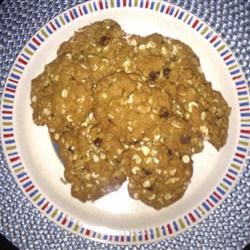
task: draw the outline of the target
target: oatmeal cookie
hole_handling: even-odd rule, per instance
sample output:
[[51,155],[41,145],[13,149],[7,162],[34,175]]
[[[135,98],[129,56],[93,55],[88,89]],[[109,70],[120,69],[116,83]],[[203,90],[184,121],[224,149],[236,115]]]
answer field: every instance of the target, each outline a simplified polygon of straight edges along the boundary
[[72,196],[84,201],[93,201],[113,191],[118,190],[124,181],[128,179],[128,191],[131,197],[157,209],[168,206],[182,197],[192,176],[192,155],[202,151],[205,140],[210,142],[218,151],[226,143],[230,112],[230,108],[221,94],[212,88],[212,84],[206,79],[201,69],[199,59],[190,47],[179,41],[156,34],[144,36],[126,34],[115,21],[108,19],[90,24],[79,30],[59,47],[56,59],[46,66],[44,72],[32,80],[31,97],[31,106],[33,110],[33,120],[38,125],[46,125],[53,141],[58,145],[59,155],[65,166],[65,178],[71,185]]
[[101,131],[97,126],[94,129],[89,127],[85,128],[84,127],[63,133],[58,142],[58,150],[65,167],[65,177],[68,182],[72,184],[71,189],[72,195],[82,201],[93,201],[111,192],[118,190],[126,178],[125,176],[117,164],[116,160],[119,156],[122,150],[122,145],[115,139],[105,131]]
[[143,80],[138,74],[127,74],[124,72],[119,72],[102,79],[99,83],[95,91],[94,98],[94,113],[97,119],[102,122],[103,126],[110,128],[122,141],[129,143],[140,140],[152,126],[157,126],[157,120],[159,120],[160,114],[164,110],[165,114],[171,112],[171,97],[163,90],[156,88],[152,89],[144,84]]
[[126,73],[136,73],[142,76],[145,84],[152,88],[159,88],[167,93],[173,100],[171,112],[176,118],[186,120],[197,134],[201,134],[204,140],[207,140],[218,150],[225,144],[227,136],[227,131],[229,120],[230,109],[222,96],[219,92],[212,89],[211,83],[207,81],[201,69],[198,57],[193,52],[191,48],[177,40],[164,37],[158,34],[154,34],[144,37],[133,35],[128,38],[128,44],[134,48],[132,53],[124,65],[124,69]]
[[73,57],[74,60],[79,60],[82,67],[90,71],[91,71],[93,78],[97,81],[103,77],[117,71],[122,70],[122,66],[124,59],[129,52],[130,49],[128,45],[126,40],[124,31],[121,29],[120,25],[112,20],[107,19],[103,21],[96,22],[77,31],[73,37],[68,41],[64,42],[60,47],[58,51],[58,55],[65,53]]
[[192,174],[192,160],[188,154],[181,154],[177,151],[173,151],[161,143],[155,144],[149,143],[144,143],[136,144],[124,153],[121,163],[124,172],[127,174],[129,183],[128,188],[129,193],[132,198],[140,200],[146,204],[158,209],[169,205],[182,197],[190,181]]
[[50,132],[55,133],[54,137],[57,138],[59,134],[66,130],[81,126],[81,125],[85,120],[92,108],[93,94],[92,83],[92,78],[88,71],[82,68],[78,63],[73,61],[65,53],[56,59],[51,63],[45,67],[45,71],[32,81],[31,100],[31,106],[33,109],[33,120],[38,125],[47,125]]

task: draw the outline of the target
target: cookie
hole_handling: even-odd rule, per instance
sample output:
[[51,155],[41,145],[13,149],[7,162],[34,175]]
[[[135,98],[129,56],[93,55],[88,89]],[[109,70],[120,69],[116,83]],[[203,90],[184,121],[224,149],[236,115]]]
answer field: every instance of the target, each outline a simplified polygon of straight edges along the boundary
[[71,192],[73,196],[84,202],[87,201],[93,201],[111,192],[118,190],[126,178],[125,176],[117,164],[116,160],[119,155],[119,147],[122,147],[119,142],[103,131],[102,131],[96,127],[92,130],[90,126],[86,128],[79,128],[72,131],[63,133],[63,134],[58,141],[58,146],[59,154],[65,166],[65,178],[71,185]]
[[32,81],[31,100],[31,106],[33,109],[33,120],[38,125],[47,125],[50,132],[56,133],[55,138],[57,138],[63,131],[78,127],[85,121],[92,108],[93,97],[92,80],[91,76],[88,71],[82,68],[77,62],[73,61],[65,53],[56,59],[51,63],[45,67],[45,71]]
[[[75,60],[79,60],[82,66],[91,72],[93,77],[96,81],[109,74],[113,73],[122,68],[124,58],[128,52],[128,48],[127,43],[125,36],[125,32],[123,32],[119,24],[111,20],[107,19],[103,21],[96,22],[77,31],[73,37],[68,41],[64,42],[60,47],[57,54],[60,55],[66,53],[71,56]],[[125,53],[120,53],[122,49]]]
[[129,143],[140,140],[145,136],[148,130],[154,126],[157,126],[157,120],[159,120],[164,109],[166,113],[170,113],[172,100],[171,98],[166,92],[156,88],[153,89],[146,85],[142,78],[136,74],[127,74],[124,72],[120,72],[108,76],[100,81],[95,91],[94,100],[94,113],[97,119],[102,122],[103,126],[110,128],[122,141]]
[[44,72],[32,80],[31,93],[31,104],[35,125],[47,125],[52,141],[58,145],[59,155],[65,167],[65,178],[71,185],[71,195],[82,201],[94,201],[118,189],[128,179],[128,191],[130,196],[156,209],[168,206],[182,197],[192,177],[192,155],[203,150],[204,141],[208,141],[218,150],[225,145],[228,131],[230,108],[220,92],[215,90],[202,72],[199,60],[191,48],[180,41],[157,34],[143,36],[126,34],[117,22],[108,19],[90,24],[80,29],[67,41],[62,44],[57,52],[57,58],[45,67]]
[[160,209],[171,204],[182,197],[190,181],[192,174],[192,160],[188,154],[181,154],[178,152],[171,150],[161,143],[153,144],[150,142],[144,143],[144,142],[135,145],[126,151],[123,156],[121,163],[122,168],[128,177],[128,190],[131,197],[141,201],[148,205],[153,207],[156,209]]

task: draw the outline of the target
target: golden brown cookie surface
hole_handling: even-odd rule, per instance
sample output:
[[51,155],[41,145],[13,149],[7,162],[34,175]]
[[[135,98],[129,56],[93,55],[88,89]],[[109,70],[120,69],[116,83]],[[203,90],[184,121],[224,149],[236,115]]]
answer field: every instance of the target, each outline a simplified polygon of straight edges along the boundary
[[58,50],[56,59],[46,66],[44,72],[32,80],[31,99],[31,106],[33,110],[33,120],[38,125],[47,125],[52,139],[59,147],[59,156],[64,163],[66,180],[71,184],[72,195],[82,201],[93,201],[119,188],[128,179],[128,191],[131,197],[157,209],[168,206],[183,196],[192,176],[192,155],[202,151],[204,141],[208,141],[218,150],[226,143],[230,109],[220,92],[212,89],[201,70],[199,60],[190,48],[181,42],[158,34],[153,34],[145,37],[126,34],[114,20],[105,20],[94,23],[79,30],[70,40],[63,43]]
[[168,205],[179,199],[184,193],[190,181],[192,174],[192,160],[188,154],[181,154],[177,151],[173,152],[164,145],[160,143],[154,144],[150,142],[138,143],[125,152],[122,159],[121,164],[128,177],[129,184],[128,185],[128,190],[131,197],[140,200],[156,209],[159,209]]
[[97,124],[94,128],[86,127],[79,128],[72,131],[66,132],[59,138],[58,145],[59,154],[64,162],[65,170],[65,178],[72,186],[72,190],[71,188],[72,195],[83,201],[89,200],[93,201],[105,195],[118,189],[126,179],[125,175],[117,165],[115,160],[120,156],[119,152],[122,152],[122,146],[117,139],[109,137],[111,136],[104,131],[103,132]]

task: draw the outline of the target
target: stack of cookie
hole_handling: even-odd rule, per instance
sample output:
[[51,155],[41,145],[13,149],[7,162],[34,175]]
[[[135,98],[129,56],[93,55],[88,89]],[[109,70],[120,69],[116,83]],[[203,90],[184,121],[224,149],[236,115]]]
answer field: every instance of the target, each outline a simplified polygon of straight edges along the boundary
[[226,143],[230,109],[220,93],[212,89],[201,70],[198,58],[188,46],[178,41],[155,34],[144,37],[126,34],[114,20],[105,20],[94,23],[79,30],[71,39],[60,46],[55,60],[46,66],[44,72],[32,80],[31,101],[34,122],[38,125],[47,125],[52,139],[58,145],[59,155],[65,165],[65,178],[71,185],[72,195],[82,201],[93,201],[120,188],[123,182],[128,181],[128,190],[131,197],[157,209],[168,206],[183,196],[192,176],[192,154],[202,151],[204,139],[208,141],[218,150]]

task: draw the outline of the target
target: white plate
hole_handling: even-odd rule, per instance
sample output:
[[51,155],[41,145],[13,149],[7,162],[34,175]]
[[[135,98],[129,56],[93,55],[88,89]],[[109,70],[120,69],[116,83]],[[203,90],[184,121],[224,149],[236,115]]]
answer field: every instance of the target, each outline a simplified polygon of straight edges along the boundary
[[[53,221],[70,231],[95,240],[121,244],[132,244],[153,241],[166,238],[178,234],[200,221],[218,206],[232,188],[242,170],[248,150],[250,129],[248,129],[250,116],[249,107],[249,95],[247,85],[240,67],[225,43],[209,26],[197,17],[175,5],[159,1],[128,1],[93,1],[76,6],[57,16],[40,29],[30,40],[19,54],[7,79],[3,96],[1,109],[2,113],[1,126],[2,140],[6,156],[11,170],[21,188],[30,200],[39,210]],[[32,120],[32,111],[30,107],[30,100],[31,80],[43,71],[45,65],[55,58],[57,49],[62,42],[70,38],[77,29],[81,27],[106,18],[110,18],[116,20],[126,32],[147,35],[155,32],[167,36],[175,38],[189,45],[200,58],[202,69],[205,73],[207,80],[211,81],[214,89],[219,90],[232,108],[232,112],[230,116],[229,133],[226,145],[218,152],[210,145],[206,144],[203,152],[194,156],[194,173],[190,184],[183,198],[167,208],[158,211],[130,198],[125,185],[117,192],[112,193],[100,199],[94,203],[82,203],[70,195],[70,186],[62,183],[63,167],[54,150],[46,127],[37,127]]]

